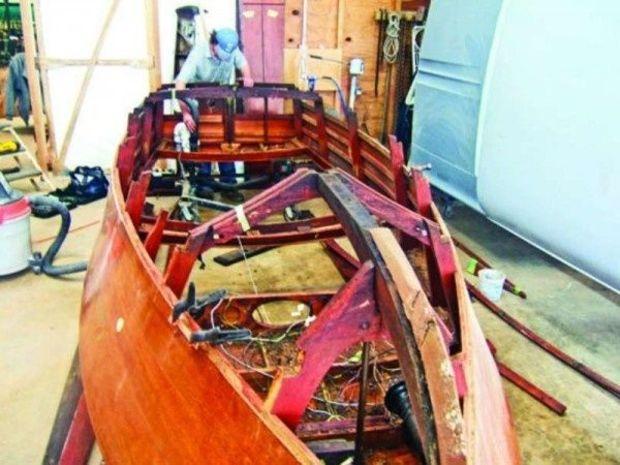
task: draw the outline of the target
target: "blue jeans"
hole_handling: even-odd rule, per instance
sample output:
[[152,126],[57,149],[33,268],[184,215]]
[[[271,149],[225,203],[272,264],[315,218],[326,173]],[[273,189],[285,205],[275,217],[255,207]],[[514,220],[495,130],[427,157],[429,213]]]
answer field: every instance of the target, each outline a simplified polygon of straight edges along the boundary
[[[232,184],[236,184],[236,174],[234,162],[218,162],[220,173],[220,181],[225,183]],[[211,172],[211,163],[203,163],[199,164],[198,171],[198,175],[210,176]]]
[[[236,183],[236,175],[234,162],[218,162],[220,173],[220,181],[225,183],[234,184]],[[198,164],[198,175],[210,176],[211,172],[211,163],[206,163],[202,164]],[[193,99],[187,99],[186,103],[189,105],[195,118],[198,113],[199,104],[197,100]]]

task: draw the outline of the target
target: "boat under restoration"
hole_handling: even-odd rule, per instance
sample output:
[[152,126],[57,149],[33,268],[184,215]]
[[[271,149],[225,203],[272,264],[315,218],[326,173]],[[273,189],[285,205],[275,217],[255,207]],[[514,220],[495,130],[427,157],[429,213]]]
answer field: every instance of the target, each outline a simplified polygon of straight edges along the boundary
[[[127,132],[118,150],[102,227],[86,276],[80,325],[80,365],[86,405],[98,443],[107,464],[278,464],[357,463],[509,465],[520,463],[514,428],[497,367],[472,309],[451,237],[433,201],[422,171],[405,168],[402,146],[392,137],[387,148],[359,129],[354,113],[346,112],[343,119],[326,114],[321,96],[284,85],[258,85],[252,88],[196,86],[179,92],[167,87],[149,95],[129,116]],[[191,164],[229,160],[245,162],[245,180],[236,187],[226,186],[214,174],[213,183],[221,189],[242,189],[248,200],[239,205],[205,202],[222,212],[204,211],[203,219],[183,217],[183,208],[199,209],[204,203],[188,194],[185,168]],[[199,101],[198,146],[188,153],[177,149],[172,136],[180,115],[164,114],[171,101],[191,99]],[[154,169],[163,158],[177,161],[182,194],[171,200],[158,190]],[[288,287],[266,288],[276,277],[261,277],[283,262],[291,272]],[[242,254],[239,263],[226,267],[214,261],[222,252]],[[284,324],[260,313],[271,308],[287,308]],[[338,276],[311,280],[314,265]],[[244,102],[249,109],[262,106],[263,112],[243,111]],[[240,278],[250,282],[248,289],[237,285]],[[273,115],[270,108],[285,110]]]

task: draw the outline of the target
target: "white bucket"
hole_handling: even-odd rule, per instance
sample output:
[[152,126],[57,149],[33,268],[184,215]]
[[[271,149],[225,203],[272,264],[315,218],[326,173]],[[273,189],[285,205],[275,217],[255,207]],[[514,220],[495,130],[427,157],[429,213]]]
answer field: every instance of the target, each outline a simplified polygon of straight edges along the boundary
[[0,276],[12,274],[26,269],[29,265],[28,261],[32,254],[31,250],[30,233],[30,209],[26,200],[22,199],[7,205],[0,205]]
[[496,302],[500,300],[502,294],[504,282],[506,278],[505,274],[498,270],[486,268],[488,269],[481,269],[478,274],[479,280],[479,289],[487,298],[494,302]]

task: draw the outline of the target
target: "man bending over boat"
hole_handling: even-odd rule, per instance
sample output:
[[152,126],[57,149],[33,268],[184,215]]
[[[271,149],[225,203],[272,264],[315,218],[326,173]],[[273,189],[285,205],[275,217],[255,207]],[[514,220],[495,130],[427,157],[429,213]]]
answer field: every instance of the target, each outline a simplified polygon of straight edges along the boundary
[[[239,36],[235,30],[227,28],[212,31],[208,43],[196,44],[192,49],[175,80],[175,89],[180,90],[185,90],[187,83],[198,82],[206,82],[222,85],[233,84],[235,79],[235,68],[241,72],[245,86],[250,87],[254,84],[247,59],[239,49]],[[232,184],[236,183],[234,162],[221,162],[219,166],[222,182]],[[182,101],[181,108],[183,115],[183,120],[190,132],[196,132],[198,122],[194,120],[191,109]],[[203,163],[199,169],[198,177],[208,179],[211,173],[211,163]],[[224,191],[223,194],[233,201],[243,201],[243,195],[237,191]],[[203,185],[202,192],[209,196],[208,188]],[[198,101],[190,101],[190,105],[195,105],[198,111]]]

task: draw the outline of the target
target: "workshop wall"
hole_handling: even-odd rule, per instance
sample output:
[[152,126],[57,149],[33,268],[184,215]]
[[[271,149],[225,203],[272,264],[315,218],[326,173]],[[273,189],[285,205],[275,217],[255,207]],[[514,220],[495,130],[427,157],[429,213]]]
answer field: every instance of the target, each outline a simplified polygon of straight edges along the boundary
[[[98,66],[95,70],[80,113],[66,159],[66,166],[72,168],[78,165],[99,165],[107,168],[112,165],[118,144],[126,126],[127,114],[144,99],[149,89],[148,71],[144,68],[125,66]],[[80,59],[90,59],[110,5],[110,0],[40,0],[43,35],[47,58]],[[111,59],[144,60],[147,54],[144,2],[130,1],[121,1],[111,23],[100,58]],[[62,145],[83,77],[86,72],[86,66],[57,66],[49,69],[51,109],[55,125],[58,148]],[[176,19],[175,9],[186,4],[187,0],[159,0],[162,79],[165,83],[172,80]],[[209,11],[205,16],[206,27],[235,26],[235,5],[233,0],[219,2],[203,0],[201,5]]]
[[[380,71],[378,96],[374,95],[374,86],[379,27],[374,13],[381,8],[395,10],[400,9],[400,0],[368,0],[361,2],[357,0],[310,0],[308,4],[308,45],[310,52],[322,56],[343,61],[342,65],[310,59],[308,63],[308,74],[325,75],[332,76],[339,81],[346,95],[349,87],[348,62],[357,56],[365,61],[365,73],[361,79],[362,95],[357,99],[356,107],[360,124],[365,125],[372,136],[378,135],[381,125],[385,87],[385,70]],[[287,0],[285,11],[285,81],[298,82],[297,51],[301,41],[302,17],[302,0]],[[333,85],[326,81],[320,83],[318,89],[323,91],[327,105],[335,105],[335,93]]]
[[[375,97],[374,87],[378,26],[374,13],[381,8],[399,9],[401,0],[310,0],[309,4],[308,25],[308,47],[319,55],[342,60],[343,65],[309,59],[309,71],[314,74],[334,76],[347,93],[349,85],[347,63],[351,58],[360,57],[365,61],[366,70],[361,79],[362,94],[356,105],[360,123],[373,135],[378,135],[381,127],[385,88],[385,70],[380,71],[378,93]],[[71,168],[81,164],[111,166],[118,143],[126,123],[127,114],[142,100],[148,91],[148,72],[145,68],[122,66],[98,66],[89,87],[66,159],[66,166]],[[41,0],[43,38],[48,58],[90,59],[110,3],[106,0]],[[121,1],[110,27],[100,59],[144,60],[147,54],[146,34],[143,2]],[[82,66],[58,66],[49,69],[51,109],[56,131],[57,146],[61,147],[86,68]],[[302,0],[285,0],[284,61],[284,81],[298,82],[298,49],[301,38]],[[165,83],[173,79],[173,54],[176,26],[175,8],[187,4],[187,0],[159,0],[162,78]],[[232,0],[218,2],[203,0],[202,5],[208,12],[205,16],[206,29],[225,26],[235,27],[236,2]],[[323,91],[328,104],[335,105],[335,92],[332,84],[326,81],[320,83],[319,90]]]

